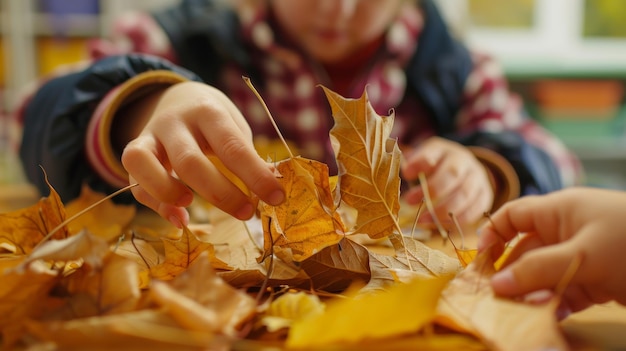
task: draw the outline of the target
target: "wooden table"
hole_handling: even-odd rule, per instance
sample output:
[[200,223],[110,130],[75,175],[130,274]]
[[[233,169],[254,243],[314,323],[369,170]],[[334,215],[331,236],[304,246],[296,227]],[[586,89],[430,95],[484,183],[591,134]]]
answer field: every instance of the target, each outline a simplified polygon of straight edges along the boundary
[[[626,350],[626,307],[613,303],[609,303],[601,305],[597,305],[569,317],[562,322],[564,334],[570,340],[574,350]],[[32,186],[25,184],[0,184],[0,213],[4,213],[29,206],[37,201],[40,197],[37,192]],[[439,248],[453,255],[449,244],[448,246]]]

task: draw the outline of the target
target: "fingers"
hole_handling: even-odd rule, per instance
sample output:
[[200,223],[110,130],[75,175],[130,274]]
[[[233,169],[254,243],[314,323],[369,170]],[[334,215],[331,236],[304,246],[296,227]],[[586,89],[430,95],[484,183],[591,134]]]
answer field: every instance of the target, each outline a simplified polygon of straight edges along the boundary
[[[193,201],[193,194],[188,188],[177,179],[170,174],[156,155],[160,154],[159,147],[152,138],[144,137],[140,137],[130,142],[125,149],[122,155],[122,163],[131,176],[131,180],[141,185],[142,191],[132,191],[144,197],[145,202],[149,201],[143,193],[148,193],[150,198],[158,199],[157,201],[171,204],[178,207],[188,206]],[[141,201],[139,201],[154,209],[152,205]]]
[[[532,251],[527,252],[514,262],[497,273],[492,277],[491,282],[492,287],[495,293],[499,295],[512,297],[521,296],[531,292],[543,289],[548,289],[553,290],[561,282],[573,261],[575,256],[575,249],[568,243],[543,247]],[[571,282],[576,282],[575,278]]]
[[[201,146],[206,143],[202,136],[193,135],[185,125],[177,123],[168,128],[168,132],[176,133],[177,138],[162,138],[162,142],[173,171],[181,181],[197,192],[201,196],[222,210],[242,220],[250,218],[254,213],[255,205],[250,197],[241,190],[232,182],[209,160]],[[271,174],[266,165],[262,171]],[[237,139],[238,144],[242,144],[241,140],[245,140],[241,135],[241,139]]]
[[179,216],[184,215],[179,208],[189,205],[193,198],[192,190],[219,208],[240,219],[248,219],[253,215],[258,199],[247,192],[251,191],[265,202],[276,205],[283,201],[284,193],[270,166],[258,156],[253,146],[250,129],[242,115],[227,97],[216,89],[200,83],[182,83],[165,90],[153,104],[152,115],[139,137],[127,144],[122,155],[122,163],[129,173],[140,185],[142,189],[135,192],[140,201],[169,219],[167,215]]
[[420,173],[424,173],[428,177],[445,155],[445,148],[431,147],[434,142],[429,140],[425,144],[408,154],[407,159],[402,163],[401,168],[402,174],[406,180],[414,180],[418,179]]
[[[431,138],[407,158],[403,171],[404,177],[408,179],[413,174],[423,172],[427,178],[427,184],[421,184],[410,189],[403,194],[408,204],[417,204],[426,196],[423,187],[427,186],[428,194],[434,206],[436,217],[443,218],[451,212],[461,224],[473,223],[481,218],[484,212],[491,208],[494,195],[486,171],[477,159],[464,147],[456,143],[438,138]],[[433,221],[432,214],[426,212],[419,222]]]
[[[242,140],[248,140],[243,134],[234,132],[239,129],[233,129],[233,120],[238,120],[238,118],[234,118],[229,120],[216,121],[210,124],[204,123],[199,124],[204,137],[209,143],[212,151],[223,164],[245,184],[251,192],[257,195],[261,200],[272,205],[279,205],[284,199],[284,192],[281,185],[276,178],[269,165],[260,158],[256,152],[251,142],[243,144]],[[204,187],[200,186],[197,190],[201,192]]]
[[[141,187],[132,187],[132,192],[137,201],[157,212],[160,216],[170,221],[174,225],[180,228],[189,224],[189,214],[184,207],[178,207],[159,201],[153,197]],[[131,183],[137,183],[134,178],[130,177]]]
[[502,206],[495,214],[490,217],[490,221],[481,229],[477,245],[480,252],[490,247],[494,250],[494,254],[501,254],[504,244],[514,238],[519,232],[535,232],[535,216],[541,205],[546,200],[536,196],[525,196],[525,197],[512,201]]

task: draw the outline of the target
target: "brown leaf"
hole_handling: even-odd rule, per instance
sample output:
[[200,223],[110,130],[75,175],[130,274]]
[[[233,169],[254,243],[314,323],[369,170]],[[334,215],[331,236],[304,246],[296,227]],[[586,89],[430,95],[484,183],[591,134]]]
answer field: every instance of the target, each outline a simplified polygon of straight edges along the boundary
[[354,283],[360,281],[364,283],[368,282],[370,278],[369,255],[367,248],[347,238],[346,238],[339,243],[325,248],[321,251],[305,260],[301,264],[302,269],[305,271],[312,281],[312,287],[318,290],[333,292],[340,292],[344,290]]
[[335,124],[330,133],[339,169],[339,188],[342,200],[358,210],[355,232],[368,234],[372,238],[381,238],[400,231],[398,221],[400,182],[399,170],[401,153],[396,141],[389,138],[393,126],[394,114],[384,117],[377,114],[369,102],[366,91],[359,99],[347,99],[323,87],[325,93],[331,106]]
[[315,161],[297,157],[279,163],[275,166],[282,176],[279,180],[283,185],[286,193],[286,199],[280,206],[271,206],[265,203],[261,203],[261,211],[264,234],[264,260],[272,251],[272,246],[288,248],[293,251],[293,260],[301,261],[321,250],[325,247],[335,244],[344,237],[345,230],[340,217],[336,210],[330,190],[328,174],[328,168],[325,164]]
[[[50,195],[41,199],[35,204],[27,208],[4,214],[0,214],[0,249],[14,253],[23,254],[29,254],[33,249],[50,231],[54,229],[64,221],[66,216],[64,208],[60,198],[55,190],[50,186]],[[69,235],[66,227],[62,227],[52,235],[52,239],[61,239],[65,238]]]

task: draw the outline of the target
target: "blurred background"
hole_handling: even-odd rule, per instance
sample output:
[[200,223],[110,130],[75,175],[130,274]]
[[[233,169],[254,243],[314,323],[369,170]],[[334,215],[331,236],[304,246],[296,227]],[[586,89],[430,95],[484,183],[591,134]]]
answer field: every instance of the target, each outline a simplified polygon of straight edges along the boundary
[[[504,69],[513,90],[522,96],[530,114],[558,136],[579,156],[586,170],[588,185],[626,190],[626,110],[624,106],[624,90],[626,82],[626,0],[436,0],[457,36],[471,47],[490,53],[498,58]],[[62,65],[79,62],[87,58],[86,49],[89,38],[107,36],[113,19],[122,12],[136,9],[151,10],[177,2],[175,0],[0,0],[0,184],[22,184],[23,180],[16,153],[18,132],[15,123],[8,118],[8,111],[15,108],[20,95],[36,80]]]

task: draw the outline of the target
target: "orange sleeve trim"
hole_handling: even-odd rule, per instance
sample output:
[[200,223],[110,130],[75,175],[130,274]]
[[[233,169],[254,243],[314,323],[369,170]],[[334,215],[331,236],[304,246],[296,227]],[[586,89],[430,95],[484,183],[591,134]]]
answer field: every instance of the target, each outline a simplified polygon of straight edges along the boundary
[[489,174],[492,187],[494,191],[494,199],[491,211],[495,211],[505,203],[520,196],[520,181],[513,167],[504,157],[497,153],[486,148],[474,146],[467,147],[484,166]]
[[121,163],[119,156],[115,154],[111,141],[111,126],[117,112],[122,106],[139,97],[150,92],[154,88],[177,84],[189,80],[186,78],[173,72],[164,70],[155,70],[142,73],[130,79],[114,89],[99,103],[89,124],[86,137],[86,147],[87,157],[90,163],[100,176],[112,185],[121,187],[128,184],[128,175]]

